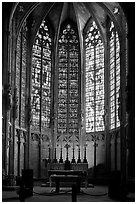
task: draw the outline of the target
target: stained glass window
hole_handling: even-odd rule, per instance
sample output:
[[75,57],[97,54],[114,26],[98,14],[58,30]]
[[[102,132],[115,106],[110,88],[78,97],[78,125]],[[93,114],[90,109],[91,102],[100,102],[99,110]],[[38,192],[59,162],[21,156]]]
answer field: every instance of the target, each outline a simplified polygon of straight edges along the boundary
[[21,127],[24,128],[25,128],[25,112],[26,88],[26,60],[27,48],[26,43],[27,45],[26,34],[26,28],[25,23],[21,30],[18,36],[17,40],[16,57],[16,86],[17,90],[18,104],[18,116],[16,120],[16,125]]
[[48,127],[50,126],[50,115],[51,95],[51,39],[48,28],[45,21],[43,21],[37,33],[33,47],[32,66],[32,92],[31,96],[32,100],[32,129],[39,130],[37,131],[43,130]]
[[86,132],[104,131],[104,119],[103,121],[104,114],[104,48],[100,33],[95,22],[96,21],[92,21],[87,32],[86,33],[84,41],[85,43],[85,61],[86,59],[85,66],[85,70],[86,86],[85,92],[86,98]]
[[20,96],[19,98],[20,92],[20,65],[21,57],[20,59],[21,53],[21,33],[19,33],[17,40],[17,46],[16,50],[17,48],[16,57],[16,85],[17,89],[18,103],[17,108],[18,106],[18,112],[17,110],[18,116],[16,120],[16,125],[19,126],[19,100]]
[[118,116],[118,102],[120,86],[120,46],[118,34],[116,30],[115,29],[114,24],[115,23],[111,22],[110,31],[111,36],[110,37],[110,128],[112,129],[118,127],[119,127],[120,123]]
[[27,46],[26,36],[26,32],[24,29],[22,36],[22,76],[21,91],[21,123],[24,128],[25,126],[25,104],[26,88],[26,62]]
[[67,24],[66,26],[61,32],[58,44],[58,133],[62,132],[67,133],[74,133],[72,132],[78,133],[78,128],[79,122],[78,124],[79,106],[79,74],[78,74],[80,69],[79,64],[79,43],[77,33],[71,24]]

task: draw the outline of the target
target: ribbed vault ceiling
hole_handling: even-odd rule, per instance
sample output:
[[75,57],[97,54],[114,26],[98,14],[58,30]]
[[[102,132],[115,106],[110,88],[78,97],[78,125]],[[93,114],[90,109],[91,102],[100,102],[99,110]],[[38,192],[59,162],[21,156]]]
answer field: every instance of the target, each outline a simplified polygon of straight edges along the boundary
[[[54,33],[58,33],[61,25],[65,20],[69,19],[76,23],[80,34],[81,36],[86,25],[90,18],[93,18],[96,22],[103,36],[106,36],[105,24],[107,15],[109,16],[112,14],[117,22],[120,22],[121,16],[123,13],[119,4],[120,3],[114,2],[104,2],[106,3],[98,2],[32,2],[34,3],[28,2],[20,2],[15,4],[16,10],[15,8],[15,13],[16,13],[18,17],[17,30],[19,30],[24,19],[25,19],[29,16],[31,20],[32,24],[32,35],[34,35],[35,36],[38,29],[43,19],[48,19],[48,23],[49,21],[53,29]],[[115,8],[119,8],[119,15],[115,15],[114,12]]]

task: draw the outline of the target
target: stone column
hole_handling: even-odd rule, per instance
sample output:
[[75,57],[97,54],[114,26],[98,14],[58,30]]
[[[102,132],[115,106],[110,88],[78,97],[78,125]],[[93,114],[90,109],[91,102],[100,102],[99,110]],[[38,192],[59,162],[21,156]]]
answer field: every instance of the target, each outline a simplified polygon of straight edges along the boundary
[[23,142],[24,150],[24,169],[26,169],[26,135],[27,135],[24,131],[23,135],[24,133],[24,144]]
[[16,82],[15,83],[16,77],[15,78],[16,74],[16,33],[15,24],[15,20],[13,20],[10,25],[12,26],[9,28],[10,32],[9,45],[9,63],[11,74],[10,79],[11,87],[12,97],[12,101],[10,115],[9,121],[10,137],[10,141],[9,158],[9,173],[10,175],[14,175],[14,161],[15,137],[15,121],[17,117],[17,100],[18,102],[17,95]]
[[28,170],[30,167],[30,150],[31,136],[31,132],[30,128],[31,122],[31,90],[32,84],[31,86],[32,79],[31,81],[31,76],[32,58],[32,34],[33,36],[32,30],[33,24],[33,20],[30,16],[27,20],[26,26],[27,28],[27,50],[26,67],[26,83],[27,87],[26,96],[26,128],[27,132],[26,137],[25,154],[24,153],[25,159],[25,166]]
[[120,48],[120,55],[121,59],[120,66],[121,67],[120,72],[121,84],[120,82],[119,100],[119,110],[120,128],[120,133],[121,151],[121,181],[123,186],[124,186],[126,182],[127,172],[127,162],[126,164],[127,158],[127,141],[125,128],[126,122],[126,72],[125,68],[126,66],[126,62],[125,57],[126,59],[125,46],[125,41],[126,37],[123,33],[122,36],[120,38],[121,45]]
[[17,130],[17,135],[18,139],[17,143],[18,147],[18,150],[17,155],[18,153],[17,160],[17,176],[20,176],[20,143],[21,145],[20,137],[20,130]]
[[2,159],[2,168],[7,174],[7,145],[8,127],[9,107],[10,103],[9,105],[8,95],[9,97],[8,91],[10,86],[9,75],[9,38],[10,34],[9,29],[9,19],[7,16],[7,10],[5,9],[3,9],[2,16],[2,29],[3,33],[2,38],[2,90],[2,115],[3,119],[2,136],[2,154],[3,152]]
[[104,48],[105,53],[104,64],[104,84],[105,82],[104,91],[105,92],[104,99],[105,97],[104,106],[104,126],[105,142],[105,164],[106,172],[108,175],[111,169],[111,158],[110,141],[111,139],[109,133],[109,118],[110,114],[109,99],[110,88],[109,81],[108,79],[110,78],[109,69],[110,69],[109,60],[110,53],[109,52],[109,43],[110,37],[109,28],[109,24],[107,24],[106,32],[107,36],[106,42]]
[[38,166],[38,177],[41,178],[41,134],[39,134],[38,147],[38,153],[39,157]]

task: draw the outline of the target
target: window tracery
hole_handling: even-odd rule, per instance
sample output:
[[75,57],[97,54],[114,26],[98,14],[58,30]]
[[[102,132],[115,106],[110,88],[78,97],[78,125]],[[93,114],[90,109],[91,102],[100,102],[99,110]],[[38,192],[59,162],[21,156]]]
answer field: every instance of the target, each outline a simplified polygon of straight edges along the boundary
[[92,21],[88,30],[86,33],[85,38],[85,74],[86,86],[85,90],[86,100],[86,132],[103,131],[104,129],[104,123],[103,119],[104,113],[104,48],[100,33],[95,22],[96,21]]
[[18,113],[16,121],[16,126],[20,126],[21,128],[25,128],[26,126],[25,110],[26,98],[26,63],[27,47],[26,30],[27,32],[26,25],[27,24],[24,24],[19,34],[17,39],[16,56],[16,81],[17,99],[18,97],[17,105],[18,109],[17,113]]
[[118,115],[118,106],[119,108],[118,101],[119,97],[120,83],[120,46],[118,34],[116,30],[113,22],[111,22],[110,31],[110,129],[112,129],[116,128],[120,126],[120,123]]
[[43,21],[37,33],[33,47],[32,68],[32,92],[31,96],[32,100],[32,129],[38,130],[43,130],[48,127],[50,126],[50,112],[51,106],[50,108],[51,102],[51,37],[50,37],[48,28],[45,21]]
[[72,134],[75,132],[77,135],[79,131],[78,129],[79,123],[78,119],[79,105],[79,73],[78,75],[79,69],[79,43],[77,33],[71,24],[67,24],[65,28],[62,31],[60,35],[58,46],[58,133],[68,133]]

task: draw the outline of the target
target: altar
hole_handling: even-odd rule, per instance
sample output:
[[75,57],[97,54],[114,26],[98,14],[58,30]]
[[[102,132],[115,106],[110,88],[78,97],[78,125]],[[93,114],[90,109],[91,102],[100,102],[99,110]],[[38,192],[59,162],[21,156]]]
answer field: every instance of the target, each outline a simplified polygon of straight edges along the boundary
[[60,182],[62,181],[69,182],[73,183],[71,184],[72,186],[75,182],[76,186],[77,192],[78,193],[80,192],[81,180],[81,179],[79,175],[75,175],[67,174],[68,175],[64,174],[66,175],[62,174],[59,174],[55,175],[57,174],[52,174],[50,177],[50,188],[51,186],[52,180],[55,181],[56,189],[56,193],[58,193],[60,189]]
[[70,164],[70,168],[69,170],[65,170],[65,164],[63,163],[51,163],[49,164],[48,165],[48,176],[50,184],[50,187],[52,187],[52,183],[55,182],[56,182],[56,188],[57,190],[58,188],[57,184],[58,186],[59,184],[57,182],[61,182],[59,181],[66,182],[74,182],[74,181],[78,184],[79,182],[79,188],[81,184],[84,183],[85,188],[87,188],[88,182],[88,164],[86,163],[80,163]]
[[52,186],[52,183],[55,182],[56,186],[56,191],[59,191],[59,186],[61,181],[65,183],[65,186],[67,186],[67,183],[73,182],[71,184],[72,187],[74,181],[77,186],[77,188],[80,188],[81,185],[84,184],[86,188],[88,184],[88,163],[86,157],[86,145],[84,148],[84,157],[81,161],[80,154],[81,156],[80,149],[80,145],[78,148],[78,153],[77,162],[75,159],[74,143],[73,142],[72,153],[72,157],[70,160],[69,156],[68,151],[70,147],[71,146],[67,143],[64,147],[66,148],[66,159],[67,160],[63,161],[62,152],[62,144],[60,150],[60,155],[59,160],[57,160],[56,155],[56,149],[57,151],[56,147],[54,153],[54,158],[51,162],[50,155],[50,148],[49,151],[49,162],[47,165],[48,179],[49,177],[50,186]]

